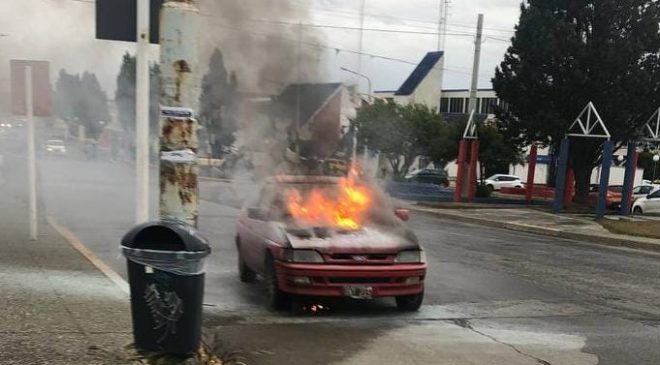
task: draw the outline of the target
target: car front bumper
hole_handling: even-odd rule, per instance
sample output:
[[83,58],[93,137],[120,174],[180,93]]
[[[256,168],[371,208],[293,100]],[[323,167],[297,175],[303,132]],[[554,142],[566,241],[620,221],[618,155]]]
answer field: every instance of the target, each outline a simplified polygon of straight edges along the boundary
[[355,287],[370,287],[371,297],[387,297],[419,294],[423,292],[427,265],[422,263],[414,264],[374,265],[344,265],[306,264],[278,262],[277,267],[278,284],[281,290],[287,293],[299,295],[338,297],[346,296],[346,288]]

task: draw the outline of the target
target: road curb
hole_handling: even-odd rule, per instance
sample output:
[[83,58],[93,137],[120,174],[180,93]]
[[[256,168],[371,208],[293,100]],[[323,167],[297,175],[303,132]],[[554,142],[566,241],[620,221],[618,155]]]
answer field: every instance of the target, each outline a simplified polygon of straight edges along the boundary
[[651,251],[656,252],[660,252],[660,243],[650,242],[654,239],[636,239],[625,236],[614,235],[610,236],[587,234],[575,232],[570,232],[558,229],[548,228],[520,223],[495,221],[481,218],[465,216],[427,208],[411,207],[409,209],[419,212],[429,213],[444,218],[466,223],[476,224],[489,227],[498,228],[521,232],[530,233],[554,237],[571,240],[579,240],[601,245],[615,247],[623,247]]
[[49,225],[75,249],[89,261],[110,280],[123,292],[128,295],[130,295],[130,288],[128,283],[115,271],[108,265],[100,259],[90,250],[70,231],[66,227],[59,225],[53,217],[47,215],[46,219]]

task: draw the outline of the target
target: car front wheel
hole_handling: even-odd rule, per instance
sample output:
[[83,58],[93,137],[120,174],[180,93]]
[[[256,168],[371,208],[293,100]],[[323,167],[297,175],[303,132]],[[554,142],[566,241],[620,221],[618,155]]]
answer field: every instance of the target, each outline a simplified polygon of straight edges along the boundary
[[633,214],[640,215],[644,214],[643,213],[643,211],[641,207],[637,206],[638,207],[634,207],[633,212]]
[[266,281],[268,292],[268,297],[269,305],[272,309],[281,310],[289,308],[291,304],[291,295],[282,291],[279,287],[274,258],[269,254],[266,260]]
[[240,245],[237,244],[238,258],[238,266],[239,278],[241,282],[247,283],[251,283],[255,282],[257,276],[255,272],[246,264],[241,251]]
[[419,310],[422,304],[424,296],[423,291],[422,293],[413,295],[401,296],[396,296],[396,302],[398,310],[403,311],[410,312]]

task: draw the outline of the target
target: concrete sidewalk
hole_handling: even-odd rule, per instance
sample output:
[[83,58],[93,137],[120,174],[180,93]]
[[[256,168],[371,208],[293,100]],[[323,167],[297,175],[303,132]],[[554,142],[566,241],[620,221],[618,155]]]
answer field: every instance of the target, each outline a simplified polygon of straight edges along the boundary
[[40,232],[37,241],[29,241],[28,236],[27,209],[24,179],[19,178],[24,171],[15,171],[2,187],[5,193],[0,200],[0,307],[0,364],[35,364],[64,365],[122,364],[123,348],[132,342],[129,296],[96,268],[61,236],[42,218],[39,223]]
[[425,207],[421,205],[407,204],[407,208],[413,211],[424,212],[458,221],[492,227],[545,235],[569,239],[579,240],[597,244],[648,250],[660,252],[660,240],[656,239],[617,234],[611,233],[592,218],[585,216],[565,214],[560,215],[544,212],[540,210],[527,208],[504,208],[488,209],[484,208],[472,209],[449,209]]

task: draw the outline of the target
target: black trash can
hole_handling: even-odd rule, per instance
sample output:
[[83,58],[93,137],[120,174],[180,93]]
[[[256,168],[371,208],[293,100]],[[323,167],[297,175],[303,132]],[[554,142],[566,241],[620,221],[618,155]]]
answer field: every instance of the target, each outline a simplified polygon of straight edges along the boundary
[[173,354],[188,354],[198,350],[201,338],[202,312],[204,285],[204,276],[203,264],[210,251],[209,243],[193,229],[180,222],[172,221],[157,221],[139,225],[127,233],[121,241],[121,251],[127,259],[128,276],[131,294],[131,303],[134,339],[136,348],[152,351],[160,351]]

